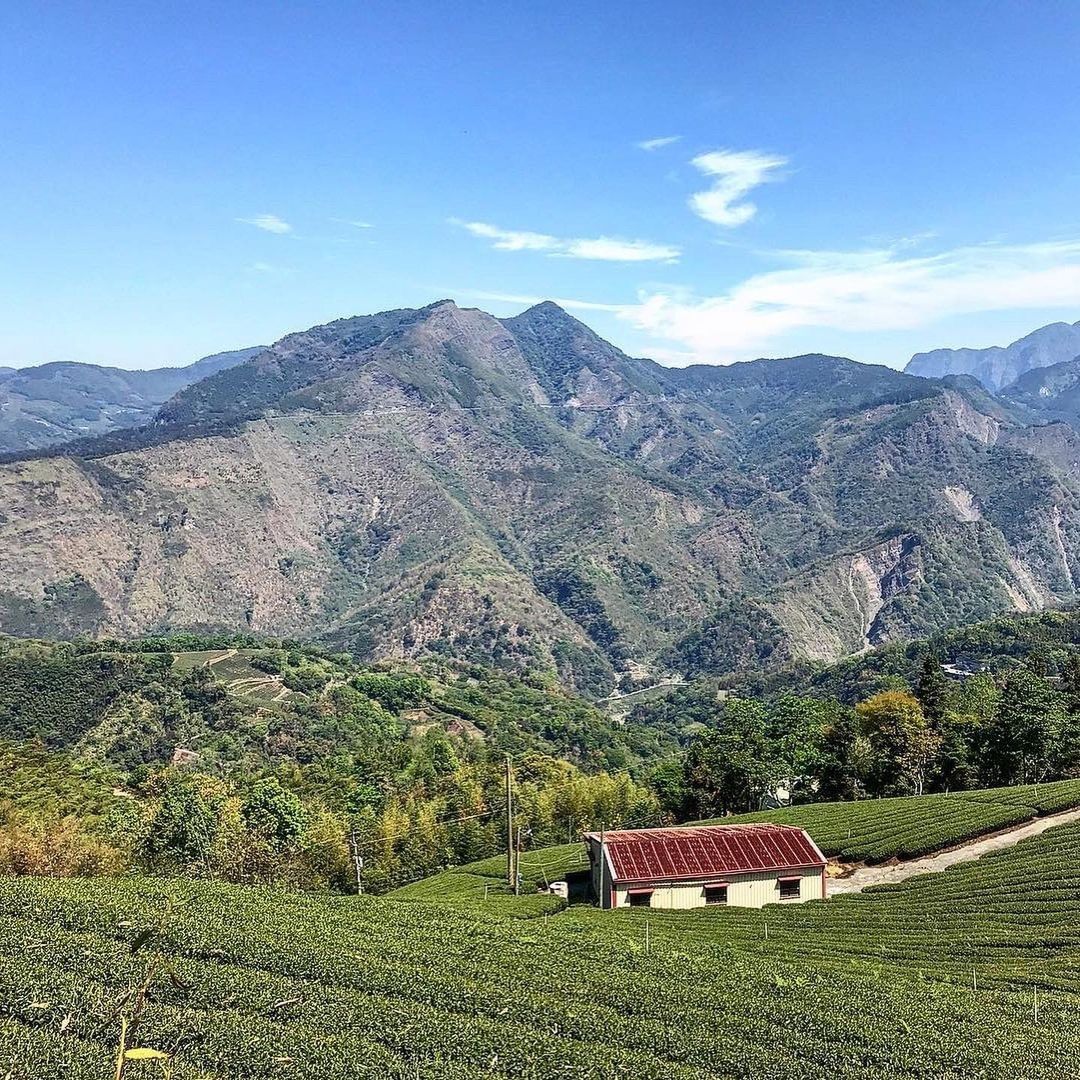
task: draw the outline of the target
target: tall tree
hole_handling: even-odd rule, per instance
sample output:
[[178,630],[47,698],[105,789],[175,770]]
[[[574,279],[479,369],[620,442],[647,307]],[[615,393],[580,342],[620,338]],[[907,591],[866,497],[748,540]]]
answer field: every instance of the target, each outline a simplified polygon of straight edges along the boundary
[[1073,752],[1072,725],[1066,723],[1065,698],[1044,678],[1025,669],[1018,669],[1004,680],[997,707],[991,720],[980,728],[976,740],[976,759],[980,782],[989,786],[1037,782],[1066,763]]
[[922,794],[926,778],[941,744],[941,737],[930,726],[918,700],[908,692],[892,690],[875,695],[856,706],[862,732],[867,740],[871,751],[869,785],[874,794]]
[[916,694],[924,716],[931,727],[936,730],[940,730],[948,705],[948,686],[939,657],[929,652],[924,658],[917,683]]
[[724,715],[719,729],[704,733],[689,748],[683,765],[686,784],[698,816],[707,817],[755,809],[761,794],[773,785],[784,771],[767,736],[765,707],[763,703],[730,697],[725,704]]

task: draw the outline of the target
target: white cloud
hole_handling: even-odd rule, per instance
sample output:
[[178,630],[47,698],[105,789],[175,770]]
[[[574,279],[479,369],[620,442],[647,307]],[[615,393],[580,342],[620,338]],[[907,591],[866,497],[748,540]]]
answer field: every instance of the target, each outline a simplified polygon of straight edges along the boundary
[[451,223],[459,226],[476,236],[490,240],[495,249],[509,251],[538,251],[553,256],[590,260],[625,262],[661,261],[676,262],[681,253],[678,247],[639,240],[628,240],[610,237],[562,239],[551,235],[528,231],[508,230],[483,222],[469,222],[451,219]]
[[676,262],[680,254],[680,249],[674,246],[658,244],[637,240],[625,240],[601,236],[594,239],[575,239],[561,242],[565,249],[556,253],[572,258],[609,261],[621,261],[630,262],[655,261]]
[[702,173],[713,178],[712,186],[706,191],[693,194],[688,202],[695,212],[708,221],[727,227],[734,227],[744,224],[756,215],[757,206],[742,199],[753,188],[775,179],[775,171],[787,164],[787,158],[755,150],[745,151],[718,150],[705,153],[693,158],[691,163]]
[[833,331],[878,332],[923,327],[950,316],[990,312],[1080,305],[1080,240],[1013,245],[991,244],[964,247],[929,255],[915,255],[905,245],[862,251],[789,251],[778,254],[791,265],[747,278],[719,296],[696,297],[661,291],[643,295],[637,304],[628,305],[618,314],[637,328],[661,340],[681,346],[688,359],[725,363],[762,355],[772,341],[797,330],[823,328]]
[[279,234],[292,233],[292,226],[274,214],[262,214],[251,218],[241,218],[236,220],[252,225],[264,231]]
[[373,224],[364,220],[333,218],[331,220],[336,223],[350,226],[357,229],[365,230],[373,228]]
[[452,223],[458,225],[476,236],[492,240],[494,249],[511,251],[552,251],[557,249],[560,242],[556,237],[534,232],[507,230],[483,222],[468,222],[452,219]]
[[615,313],[622,313],[627,310],[627,305],[603,303],[569,298],[547,297],[504,293],[470,289],[450,289],[445,292],[468,297],[485,302],[493,302],[517,305],[532,306],[548,300],[561,307],[574,310],[597,311]]
[[635,143],[636,148],[649,152],[654,151],[673,144],[681,140],[682,135],[674,135],[648,139]]

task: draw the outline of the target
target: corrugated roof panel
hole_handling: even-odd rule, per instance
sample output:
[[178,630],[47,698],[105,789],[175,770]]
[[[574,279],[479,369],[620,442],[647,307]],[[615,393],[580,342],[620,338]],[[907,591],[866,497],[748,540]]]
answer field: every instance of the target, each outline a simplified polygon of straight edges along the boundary
[[707,878],[722,874],[775,871],[824,866],[825,860],[805,830],[795,826],[761,823],[740,825],[720,825],[640,830],[624,830],[604,833],[604,845],[614,871],[616,882]]

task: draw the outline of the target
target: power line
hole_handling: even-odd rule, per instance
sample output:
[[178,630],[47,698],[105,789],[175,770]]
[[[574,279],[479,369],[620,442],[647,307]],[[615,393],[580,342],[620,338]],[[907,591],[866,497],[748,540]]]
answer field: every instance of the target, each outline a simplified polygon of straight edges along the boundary
[[395,839],[421,828],[428,828],[434,826],[455,824],[489,817],[495,814],[497,810],[489,810],[480,813],[449,819],[438,819],[434,821],[422,823],[416,822],[405,829],[395,833],[377,835],[366,840],[369,845],[381,841]]

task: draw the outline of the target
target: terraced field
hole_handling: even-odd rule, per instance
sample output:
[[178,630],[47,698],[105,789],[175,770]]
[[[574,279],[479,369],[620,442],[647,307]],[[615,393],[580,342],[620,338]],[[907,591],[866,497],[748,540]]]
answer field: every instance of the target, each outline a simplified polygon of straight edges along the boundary
[[[1080,826],[1062,826],[1012,849],[940,874],[858,896],[796,906],[683,912],[601,911],[583,907],[528,919],[386,899],[313,897],[193,883],[27,880],[0,881],[0,1074],[16,1080],[113,1076],[122,1015],[136,1008],[126,991],[143,980],[149,956],[156,971],[133,1045],[170,1054],[176,1079],[265,1077],[344,1078],[610,1077],[615,1078],[801,1077],[1043,1078],[1072,1076],[1080,1053]],[[161,1076],[161,1062],[130,1060],[124,1078]],[[133,953],[145,930],[160,923],[166,896],[177,904],[158,936]]]
[[1080,780],[1069,780],[1046,784],[843,803],[820,803],[726,819],[740,821],[766,820],[799,825],[807,829],[824,852],[846,862],[879,861],[891,858],[909,858],[933,852],[1040,816],[1080,805]]
[[250,658],[261,650],[229,649],[175,652],[173,666],[177,672],[189,671],[197,667],[209,667],[217,680],[225,685],[230,692],[257,705],[265,705],[291,697],[291,691],[284,687],[280,678],[252,666]]

